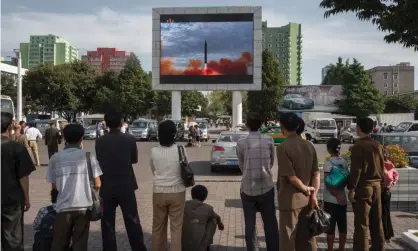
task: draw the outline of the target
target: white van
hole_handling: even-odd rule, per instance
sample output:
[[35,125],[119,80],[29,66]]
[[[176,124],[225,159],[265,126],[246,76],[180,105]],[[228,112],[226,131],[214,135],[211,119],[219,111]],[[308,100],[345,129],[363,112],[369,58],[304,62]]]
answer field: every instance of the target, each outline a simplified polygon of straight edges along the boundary
[[306,136],[307,140],[311,140],[314,144],[320,141],[326,141],[330,139],[338,136],[337,125],[335,120],[331,118],[316,118],[311,120],[306,124],[305,131]]

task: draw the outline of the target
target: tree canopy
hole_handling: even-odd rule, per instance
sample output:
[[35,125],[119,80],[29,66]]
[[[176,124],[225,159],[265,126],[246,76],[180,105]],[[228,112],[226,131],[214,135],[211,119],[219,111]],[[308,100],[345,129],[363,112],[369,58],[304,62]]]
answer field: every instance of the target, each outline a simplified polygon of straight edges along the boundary
[[415,112],[418,108],[418,99],[414,97],[408,97],[394,96],[390,96],[385,98],[385,108],[384,112],[387,113],[404,113]]
[[370,21],[382,31],[386,33],[384,40],[388,43],[399,43],[408,48],[412,48],[418,52],[418,1],[414,0],[341,0],[322,0],[319,7],[326,9],[324,16],[325,18],[342,13],[349,12],[355,13],[358,19],[362,21]]
[[340,85],[343,81],[343,74],[344,70],[348,65],[349,67],[349,63],[348,59],[344,64],[343,62],[343,58],[339,57],[337,62],[338,63],[329,65],[330,67],[327,72],[321,84],[322,85]]
[[262,91],[249,91],[247,95],[247,105],[249,111],[259,113],[262,118],[266,121],[270,119],[278,119],[279,115],[278,108],[283,95],[283,88],[285,80],[279,66],[278,62],[268,50],[264,50],[262,54]]
[[[338,73],[339,75],[333,75],[333,78],[341,80],[340,84],[343,86],[343,90],[342,94],[344,98],[336,102],[341,113],[344,114],[359,117],[369,116],[371,114],[376,114],[384,112],[384,98],[379,91],[373,84],[363,66],[354,58],[352,64],[347,60],[345,64]],[[339,57],[337,65],[343,61]],[[329,72],[329,74],[333,74],[336,72]]]

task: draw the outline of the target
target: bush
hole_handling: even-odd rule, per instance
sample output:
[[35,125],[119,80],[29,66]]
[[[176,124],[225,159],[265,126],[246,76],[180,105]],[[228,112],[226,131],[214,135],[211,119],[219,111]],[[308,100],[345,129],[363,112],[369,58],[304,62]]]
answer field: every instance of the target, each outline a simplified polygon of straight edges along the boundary
[[398,145],[387,145],[386,148],[388,152],[388,159],[393,162],[394,166],[397,168],[402,168],[407,166],[408,164],[408,156],[406,152]]

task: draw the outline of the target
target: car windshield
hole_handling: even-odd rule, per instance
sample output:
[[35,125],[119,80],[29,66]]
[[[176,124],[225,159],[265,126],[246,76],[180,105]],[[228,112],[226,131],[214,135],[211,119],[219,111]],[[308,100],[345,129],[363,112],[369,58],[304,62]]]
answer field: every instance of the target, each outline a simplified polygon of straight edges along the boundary
[[317,128],[320,129],[336,129],[336,124],[334,120],[318,120],[317,123]]
[[132,127],[135,128],[147,128],[148,122],[140,121],[135,121],[137,122],[133,122]]
[[247,134],[226,134],[224,135],[220,135],[218,142],[238,142],[239,140],[247,137]]
[[410,122],[405,122],[401,123],[396,127],[394,131],[397,132],[406,132],[409,127],[410,127],[412,123]]
[[199,128],[204,130],[207,129],[207,125],[202,123],[203,124],[198,124]]
[[299,94],[293,94],[289,97],[294,98],[301,98],[303,97]]
[[11,100],[7,99],[1,99],[1,111],[3,112],[7,112],[13,114],[13,102]]

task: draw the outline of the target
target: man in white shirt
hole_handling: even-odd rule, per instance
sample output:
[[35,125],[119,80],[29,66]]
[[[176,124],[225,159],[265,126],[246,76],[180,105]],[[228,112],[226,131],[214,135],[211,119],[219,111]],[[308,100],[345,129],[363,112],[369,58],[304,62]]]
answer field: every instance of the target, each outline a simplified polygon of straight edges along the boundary
[[42,139],[42,136],[39,130],[35,127],[34,123],[30,122],[32,123],[29,123],[28,128],[25,133],[27,138],[32,152],[32,156],[34,157],[34,160],[37,167],[41,166],[40,165],[40,160],[38,150],[37,140],[40,139]]

